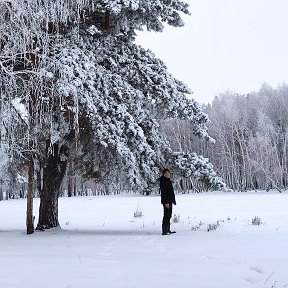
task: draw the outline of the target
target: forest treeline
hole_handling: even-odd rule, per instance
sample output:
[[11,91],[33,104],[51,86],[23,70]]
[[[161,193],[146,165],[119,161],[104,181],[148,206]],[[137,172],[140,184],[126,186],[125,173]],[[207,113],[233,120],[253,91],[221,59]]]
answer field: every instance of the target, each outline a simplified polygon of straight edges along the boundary
[[[190,123],[184,120],[165,120],[161,122],[161,130],[169,140],[173,150],[200,154],[208,158],[213,165],[217,175],[221,177],[230,189],[237,191],[260,190],[267,190],[274,189],[280,192],[287,187],[288,182],[287,173],[288,166],[287,159],[288,98],[288,85],[284,84],[275,89],[264,83],[259,91],[243,95],[228,91],[216,97],[211,104],[203,105],[202,109],[209,116],[210,122],[208,126],[210,136],[214,138],[215,143],[201,140],[194,135]],[[147,189],[132,189],[125,179],[121,179],[121,173],[114,173],[115,177],[109,178],[109,184],[82,177],[76,162],[70,160],[61,191],[61,196],[95,195],[119,194],[123,192],[138,193],[146,193],[157,192],[157,184]],[[207,191],[207,185],[201,181],[195,180],[195,177],[183,177],[175,179],[175,188],[182,193],[189,193]],[[26,179],[14,174],[11,184],[10,194],[4,195],[8,198],[25,197],[27,188]],[[35,197],[39,196],[35,190]],[[3,191],[0,195],[3,200]]]
[[[216,97],[211,104],[205,106],[203,110],[208,114],[210,121],[208,125],[209,135],[215,139],[215,144],[200,141],[196,138],[191,136],[189,125],[182,121],[174,121],[166,122],[163,127],[167,136],[172,140],[174,149],[194,151],[209,158],[219,176],[223,178],[228,187],[236,191],[259,190],[266,190],[275,189],[280,192],[287,187],[287,160],[288,96],[288,85],[283,84],[275,89],[267,84],[263,84],[260,90],[246,95],[240,95],[234,92],[226,92]],[[202,187],[192,180],[190,181],[182,181],[182,187],[184,191],[188,190],[201,191]]]

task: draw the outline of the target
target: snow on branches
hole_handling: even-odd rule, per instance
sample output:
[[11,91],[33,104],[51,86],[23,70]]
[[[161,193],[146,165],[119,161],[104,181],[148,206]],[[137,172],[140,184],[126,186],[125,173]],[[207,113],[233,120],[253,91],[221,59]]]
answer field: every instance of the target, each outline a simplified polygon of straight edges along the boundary
[[178,172],[181,176],[181,174],[185,177],[192,177],[205,183],[208,187],[212,187],[214,189],[226,189],[226,185],[221,178],[217,176],[213,169],[213,165],[209,161],[209,159],[202,156],[197,155],[196,153],[192,153],[188,154],[189,153],[173,152],[174,159],[173,159],[176,164]]
[[[82,166],[90,166],[88,176],[97,174],[102,180],[116,170],[110,166],[119,168],[132,185],[145,187],[156,180],[160,169],[169,162],[187,175],[205,179],[211,184],[216,179],[211,165],[205,160],[195,154],[183,158],[176,157],[167,140],[159,129],[159,122],[165,119],[181,119],[189,122],[195,135],[212,141],[207,132],[208,117],[201,110],[195,100],[188,100],[186,96],[190,91],[183,83],[175,79],[167,70],[165,64],[152,53],[134,44],[135,30],[140,29],[144,26],[149,30],[162,31],[164,22],[174,26],[183,26],[179,12],[189,14],[188,5],[181,1],[159,0],[155,1],[141,0],[54,0],[23,0],[7,1],[1,0],[0,11],[4,11],[0,16],[0,49],[1,99],[5,96],[18,112],[28,135],[27,145],[22,146],[23,151],[32,145],[36,156],[41,158],[49,142],[51,147],[65,145],[65,151],[77,142],[78,152],[73,156],[85,162]],[[23,111],[27,111],[24,118]]]

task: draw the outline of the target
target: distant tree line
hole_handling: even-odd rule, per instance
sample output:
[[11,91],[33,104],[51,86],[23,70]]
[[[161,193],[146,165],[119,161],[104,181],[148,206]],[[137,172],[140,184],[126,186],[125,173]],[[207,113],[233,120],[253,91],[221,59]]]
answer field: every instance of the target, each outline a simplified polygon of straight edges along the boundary
[[[284,84],[275,89],[267,84],[263,84],[260,90],[246,95],[240,95],[234,92],[226,92],[216,97],[211,104],[205,106],[203,110],[208,114],[210,121],[208,125],[209,133],[215,140],[214,144],[204,142],[192,136],[190,125],[184,121],[165,121],[162,128],[170,140],[174,149],[193,151],[208,158],[214,166],[214,170],[223,178],[228,187],[236,191],[259,190],[266,190],[275,189],[281,191],[287,188],[288,182],[287,172],[288,168],[287,156],[288,150],[287,142],[288,124],[288,85]],[[202,187],[193,186],[193,180],[189,181],[185,178],[183,190],[188,190],[192,189],[200,191]]]
[[[162,120],[160,129],[169,140],[172,150],[194,152],[208,158],[213,165],[218,176],[222,177],[227,186],[235,191],[266,190],[274,189],[280,192],[288,186],[287,172],[288,168],[287,155],[288,149],[287,145],[288,111],[288,86],[284,84],[275,89],[267,84],[263,84],[260,90],[246,95],[240,95],[234,92],[227,92],[215,97],[212,103],[202,107],[204,112],[208,114],[210,121],[208,125],[209,135],[215,139],[215,143],[204,141],[194,136],[192,127],[188,121],[173,119]],[[111,170],[118,170],[103,176],[106,181],[100,181],[89,169],[89,162],[83,158],[79,166],[76,155],[68,161],[67,172],[61,187],[60,196],[96,195],[119,194],[124,192],[148,194],[152,192],[158,192],[157,185],[140,189],[133,189],[123,176],[123,172],[111,166]],[[11,188],[7,194],[3,194],[3,178],[0,184],[0,200],[4,195],[8,198],[26,197],[27,185],[27,180],[12,169],[10,172],[12,176],[9,184]],[[205,192],[208,188],[204,181],[199,181],[194,177],[178,177],[175,181],[175,188],[182,193]],[[83,163],[87,165],[85,169],[87,175],[82,176],[81,167]],[[36,189],[35,196],[39,196]]]

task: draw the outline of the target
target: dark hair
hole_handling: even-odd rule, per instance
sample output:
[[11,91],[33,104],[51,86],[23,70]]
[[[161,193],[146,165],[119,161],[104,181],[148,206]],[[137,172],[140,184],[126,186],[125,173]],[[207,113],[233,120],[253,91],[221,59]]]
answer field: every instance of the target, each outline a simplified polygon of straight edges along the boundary
[[169,169],[165,169],[167,168],[163,169],[162,174],[163,176],[166,172],[170,172]]

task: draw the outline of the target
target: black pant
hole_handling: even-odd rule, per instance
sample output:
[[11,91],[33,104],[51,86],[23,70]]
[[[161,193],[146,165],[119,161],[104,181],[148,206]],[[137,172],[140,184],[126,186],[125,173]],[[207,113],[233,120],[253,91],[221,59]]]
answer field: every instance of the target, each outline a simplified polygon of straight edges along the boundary
[[169,204],[169,208],[166,208],[164,204],[163,206],[164,210],[164,214],[162,224],[162,233],[164,234],[170,232],[170,221],[172,214],[172,204]]

